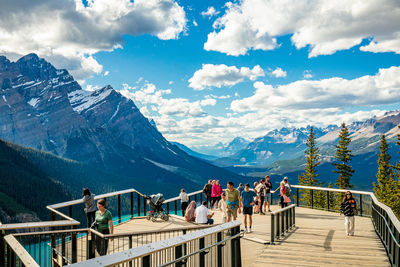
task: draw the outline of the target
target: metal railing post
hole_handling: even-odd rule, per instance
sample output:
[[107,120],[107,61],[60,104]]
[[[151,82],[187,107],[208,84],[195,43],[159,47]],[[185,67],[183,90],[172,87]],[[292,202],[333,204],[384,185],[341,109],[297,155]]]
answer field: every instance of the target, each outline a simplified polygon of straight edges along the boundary
[[360,193],[360,216],[362,216],[363,209],[362,202],[362,196]]
[[195,202],[197,203],[197,194],[195,194],[194,197]]
[[200,201],[202,204],[203,200],[203,195],[204,194],[200,193]]
[[66,255],[66,241],[65,236],[66,235],[62,234],[61,239],[61,249],[62,261],[62,265],[66,265],[67,263],[65,259]]
[[273,214],[271,214],[271,242],[269,243],[274,244],[275,236],[275,215]]
[[270,205],[273,205],[273,194],[274,193],[270,192]]
[[[129,238],[129,244],[128,245],[130,250],[132,248],[133,240],[132,235],[130,235]],[[132,267],[132,261],[129,262],[129,267]]]
[[288,232],[289,228],[289,209],[285,211],[285,232]]
[[141,207],[140,200],[141,198],[139,194],[137,194],[137,202],[138,212],[138,216],[140,216],[140,205]]
[[[223,265],[222,253],[222,249],[224,245],[223,244],[219,244],[217,247],[217,265],[218,267],[222,267]],[[223,233],[219,232],[217,234],[217,242],[218,242],[222,241],[222,234]]]
[[331,210],[330,209],[330,191],[327,191],[327,211]]
[[315,190],[311,189],[311,207],[313,210],[314,206],[314,191]]
[[73,205],[69,206],[69,217],[73,218],[72,217],[72,212],[73,214],[72,210],[72,206]]
[[147,211],[146,208],[147,210],[146,204],[146,200],[147,199],[143,198],[143,206],[144,216],[146,216],[147,212]]
[[148,256],[144,256],[142,259],[142,267],[150,267],[151,265],[151,260],[150,255],[146,255]]
[[[176,246],[175,249],[175,259],[177,259],[183,256],[182,249],[182,245],[178,245],[180,246]],[[184,264],[181,260],[180,262],[176,262],[175,265],[175,267],[179,267],[184,266]]]
[[[204,252],[200,252],[199,255],[199,265],[200,267],[204,267],[205,265],[205,254]],[[203,249],[205,246],[205,241],[204,237],[199,239],[199,249]]]
[[170,208],[169,201],[166,205],[167,209],[166,207],[167,211],[167,214],[171,213],[170,212]]
[[118,223],[121,223],[121,195],[119,194],[117,198],[118,200]]
[[297,188],[296,193],[296,204],[298,208],[299,206],[299,188]]
[[177,213],[178,209],[178,202],[176,199],[174,205],[175,203],[175,215],[177,215],[178,211]]
[[75,231],[73,234],[72,232],[71,243],[72,252],[71,255],[72,256],[71,259],[72,263],[76,263],[77,261],[77,234]]
[[130,192],[130,202],[131,214],[131,218],[135,217],[134,216],[134,212],[133,197],[133,192]]
[[[236,267],[240,267],[242,266],[241,261],[241,253],[240,236],[237,236],[235,239],[235,253],[234,258],[235,256],[235,261]],[[236,228],[236,234],[240,233],[240,227],[238,226],[234,228]]]
[[278,214],[280,213],[276,214],[276,231],[277,229],[276,237],[279,238],[280,236],[280,214]]

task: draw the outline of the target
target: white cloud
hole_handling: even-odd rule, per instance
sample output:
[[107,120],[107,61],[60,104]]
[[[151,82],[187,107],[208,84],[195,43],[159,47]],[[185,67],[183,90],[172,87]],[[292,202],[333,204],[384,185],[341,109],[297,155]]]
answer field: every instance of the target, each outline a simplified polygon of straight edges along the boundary
[[209,87],[216,87],[220,88],[223,86],[233,86],[247,78],[251,80],[256,80],[258,77],[266,75],[263,70],[258,64],[251,69],[246,67],[241,67],[240,69],[235,66],[229,66],[222,64],[218,65],[208,64],[203,64],[202,69],[198,70],[194,73],[193,77],[189,79],[189,86],[196,90],[203,90]]
[[208,7],[207,11],[200,12],[202,13],[200,14],[204,17],[208,17],[210,18],[219,14],[221,12],[217,11],[216,10],[213,6],[209,6],[211,7]]
[[277,78],[285,77],[287,76],[287,72],[282,70],[282,69],[278,67],[273,71],[272,70],[271,75]]
[[355,79],[349,80],[337,77],[327,79],[310,81],[308,80],[302,80],[276,87],[260,82],[255,82],[254,86],[256,89],[254,95],[243,99],[232,101],[231,106],[232,110],[239,112],[254,110],[275,108],[296,109],[294,110],[309,109],[343,108],[353,106],[371,106],[398,103],[400,96],[400,67],[391,67],[386,69],[380,69],[376,75],[372,76],[367,75]]
[[216,104],[216,100],[212,99],[207,99],[200,101],[189,102],[191,100],[184,98],[165,98],[165,94],[166,95],[172,94],[170,89],[165,90],[161,90],[157,89],[155,85],[151,83],[145,83],[142,87],[138,88],[136,87],[132,87],[127,84],[123,84],[123,89],[119,91],[123,95],[131,99],[135,102],[143,106],[150,105],[152,110],[164,116],[193,117],[205,116],[206,112],[202,108],[202,106],[212,106]]
[[15,0],[0,3],[0,53],[15,59],[23,55],[33,52],[51,62],[58,68],[67,68],[78,79],[83,79],[94,73],[101,73],[102,67],[92,55],[100,51],[111,51],[122,46],[124,35],[133,35],[150,34],[156,36],[160,39],[175,39],[185,30],[186,24],[185,12],[182,7],[172,0],[137,0],[133,2],[128,0],[89,0],[86,8],[80,0],[65,0],[61,1],[45,0],[32,1],[28,0]]
[[194,20],[193,19],[193,24],[196,28],[198,25],[198,23]]
[[363,39],[370,39],[369,43],[361,47],[361,51],[380,52],[391,52],[400,53],[400,1],[384,0],[349,1],[343,0],[336,1],[316,0],[288,0],[276,1],[254,0],[244,0],[233,3],[229,1],[226,5],[226,11],[224,15],[216,20],[213,26],[215,30],[209,34],[203,49],[217,51],[235,56],[246,54],[248,50],[271,50],[278,47],[276,37],[292,34],[292,42],[298,49],[310,46],[310,57],[332,54],[340,50],[345,50],[360,44]]
[[109,74],[109,71],[105,71],[103,75],[106,76],[110,75]]
[[95,91],[100,89],[100,87],[98,86],[94,86],[90,84],[88,84],[87,86],[86,84],[85,90],[90,91]]
[[170,82],[167,84],[171,85],[175,83],[173,81],[168,81]]
[[312,72],[310,71],[312,70],[305,70],[303,73],[303,78],[307,79],[311,79],[313,76]]

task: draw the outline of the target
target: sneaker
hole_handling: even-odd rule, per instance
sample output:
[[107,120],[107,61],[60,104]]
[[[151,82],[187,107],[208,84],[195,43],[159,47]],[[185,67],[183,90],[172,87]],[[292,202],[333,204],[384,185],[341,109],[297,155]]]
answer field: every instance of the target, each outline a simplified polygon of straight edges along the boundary
[[264,212],[260,212],[260,215],[265,215],[265,213]]
[[272,212],[272,210],[268,210],[268,212]]
[[252,233],[252,231],[251,226],[248,233]]

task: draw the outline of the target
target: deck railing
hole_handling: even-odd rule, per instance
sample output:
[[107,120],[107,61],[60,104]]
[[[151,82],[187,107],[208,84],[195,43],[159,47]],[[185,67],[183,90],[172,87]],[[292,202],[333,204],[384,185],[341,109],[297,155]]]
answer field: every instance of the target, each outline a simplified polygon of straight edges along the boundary
[[270,223],[271,221],[271,231],[270,244],[274,244],[274,241],[282,237],[292,229],[295,225],[295,205],[293,204],[289,206],[278,210],[273,212],[271,212]]
[[71,267],[108,266],[141,266],[145,267],[156,266],[185,266],[189,267],[220,266],[224,266],[241,267],[241,261],[240,239],[243,234],[240,230],[240,223],[236,221],[214,226],[207,229],[200,230],[184,235],[153,243],[108,255],[102,257],[71,265]]
[[[304,207],[339,212],[339,207],[337,197],[343,196],[344,192],[351,191],[354,196],[355,196],[358,208],[358,215],[371,217],[375,230],[382,242],[387,252],[389,259],[393,266],[400,266],[400,223],[398,219],[390,208],[379,201],[372,192],[347,189],[338,189],[312,186],[292,185],[293,193],[292,191],[293,200],[297,207]],[[317,192],[325,194],[326,199],[321,208],[321,205],[316,205],[315,196]],[[304,194],[308,191],[311,198],[310,203],[306,203],[309,201],[302,201]],[[333,197],[335,203],[332,207],[332,201],[328,201]],[[277,190],[271,194],[278,192]]]

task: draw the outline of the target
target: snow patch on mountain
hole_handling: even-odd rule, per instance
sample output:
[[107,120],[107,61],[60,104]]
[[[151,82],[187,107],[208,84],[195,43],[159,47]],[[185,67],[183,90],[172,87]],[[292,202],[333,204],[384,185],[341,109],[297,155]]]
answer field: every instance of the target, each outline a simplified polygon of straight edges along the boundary
[[98,104],[110,95],[113,90],[111,87],[105,87],[105,88],[92,92],[84,90],[77,90],[67,94],[71,105],[76,112],[80,113]]
[[160,163],[147,158],[144,158],[144,159],[157,166],[171,172],[176,172],[178,169],[178,167],[170,165]]
[[27,103],[33,107],[36,108],[37,105],[39,101],[39,98],[34,98],[30,99]]

